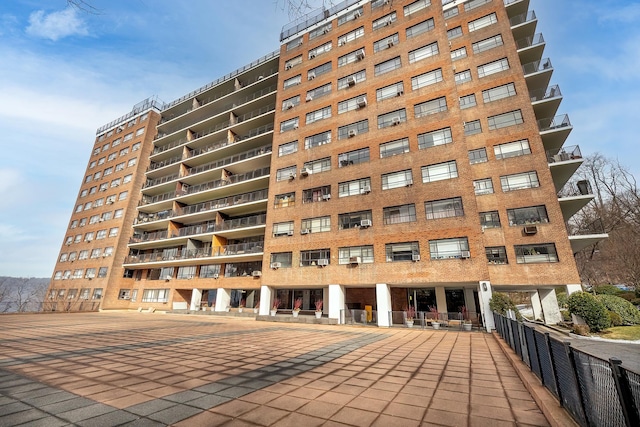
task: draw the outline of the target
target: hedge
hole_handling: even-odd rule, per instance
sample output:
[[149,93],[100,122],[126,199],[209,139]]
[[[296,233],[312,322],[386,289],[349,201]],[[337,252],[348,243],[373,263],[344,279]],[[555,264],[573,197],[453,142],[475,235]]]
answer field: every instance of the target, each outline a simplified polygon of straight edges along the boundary
[[632,304],[628,301],[617,296],[609,295],[597,295],[596,298],[610,311],[617,314],[621,317],[623,324],[630,325],[640,324],[640,311]]
[[575,292],[569,296],[567,303],[570,313],[582,317],[592,332],[597,332],[610,327],[611,325],[610,319],[606,308],[604,304],[594,296],[589,293],[581,292]]

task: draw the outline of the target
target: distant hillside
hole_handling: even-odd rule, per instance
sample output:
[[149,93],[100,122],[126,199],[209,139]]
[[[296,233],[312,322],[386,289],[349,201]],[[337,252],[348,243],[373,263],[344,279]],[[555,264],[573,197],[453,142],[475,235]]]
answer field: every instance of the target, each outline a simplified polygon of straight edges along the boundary
[[5,312],[17,312],[40,311],[49,282],[50,278],[23,278],[0,276],[0,313]]

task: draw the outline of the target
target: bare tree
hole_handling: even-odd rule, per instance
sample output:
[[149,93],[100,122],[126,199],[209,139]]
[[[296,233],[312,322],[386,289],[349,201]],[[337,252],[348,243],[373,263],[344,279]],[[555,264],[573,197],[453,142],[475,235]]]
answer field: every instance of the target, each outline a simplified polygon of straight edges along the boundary
[[67,0],[67,5],[75,9],[86,13],[95,14],[99,14],[101,11],[94,6],[93,5],[90,0]]
[[294,20],[303,16],[317,9],[328,9],[334,6],[334,0],[274,0],[275,6],[288,14],[290,19]]

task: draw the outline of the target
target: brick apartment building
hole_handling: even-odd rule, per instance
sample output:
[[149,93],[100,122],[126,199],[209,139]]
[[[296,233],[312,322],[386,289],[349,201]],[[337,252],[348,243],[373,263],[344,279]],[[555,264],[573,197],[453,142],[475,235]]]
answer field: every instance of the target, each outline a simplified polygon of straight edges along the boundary
[[[474,317],[487,312],[492,289],[530,291],[534,312],[550,324],[560,320],[554,288],[577,290],[581,284],[572,254],[606,235],[568,236],[565,222],[592,199],[587,181],[574,190],[563,188],[582,162],[579,147],[564,144],[572,128],[567,115],[556,115],[562,98],[559,87],[550,83],[554,66],[543,55],[545,43],[528,0],[407,1],[391,0],[347,0],[328,10],[306,16],[282,29],[281,49],[163,106],[155,139],[145,137],[133,181],[113,259],[104,282],[77,281],[64,283],[68,265],[61,255],[52,282],[51,303],[54,307],[65,289],[103,287],[102,309],[230,310],[245,305],[267,315],[275,298],[285,313],[301,298],[303,311],[313,312],[316,301],[322,300],[324,316],[342,321],[360,309],[371,322],[383,326],[403,322],[402,311],[411,306],[422,312],[438,310],[441,317],[464,311]],[[98,131],[96,151],[107,137]],[[83,210],[75,212],[72,221],[87,216]],[[144,135],[153,135],[150,119]]]

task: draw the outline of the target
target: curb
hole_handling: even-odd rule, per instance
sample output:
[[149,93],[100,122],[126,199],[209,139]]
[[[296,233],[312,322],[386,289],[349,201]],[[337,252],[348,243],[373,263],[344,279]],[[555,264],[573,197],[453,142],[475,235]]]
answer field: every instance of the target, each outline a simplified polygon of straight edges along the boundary
[[549,423],[553,427],[579,427],[579,425],[575,422],[552,394],[541,383],[529,368],[505,342],[494,331],[493,336],[526,388],[529,392]]

